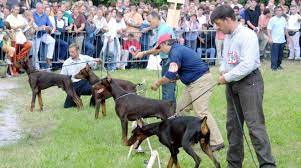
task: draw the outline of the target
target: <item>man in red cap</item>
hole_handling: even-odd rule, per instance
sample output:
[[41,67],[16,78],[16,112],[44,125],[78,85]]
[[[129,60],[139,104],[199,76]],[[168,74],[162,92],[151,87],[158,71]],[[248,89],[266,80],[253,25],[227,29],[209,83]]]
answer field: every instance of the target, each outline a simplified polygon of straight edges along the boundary
[[[209,102],[209,98],[212,92],[210,89],[213,85],[213,79],[211,74],[209,70],[208,64],[202,61],[200,56],[196,52],[189,48],[176,43],[176,40],[171,38],[171,34],[165,34],[160,36],[156,45],[155,48],[159,49],[162,53],[168,54],[168,58],[170,59],[170,64],[168,70],[162,78],[156,81],[152,84],[151,89],[156,91],[162,84],[166,84],[174,81],[179,78],[186,86],[180,101],[177,105],[177,114],[185,107],[184,111],[188,112],[193,109],[198,117],[202,118],[206,116],[208,117],[207,123],[209,127],[210,131],[210,146],[213,151],[217,151],[224,148],[224,142],[219,129],[216,122],[211,114],[208,109]],[[189,103],[196,99],[192,104],[192,106],[185,108]],[[205,94],[198,98],[197,97],[205,92]]]

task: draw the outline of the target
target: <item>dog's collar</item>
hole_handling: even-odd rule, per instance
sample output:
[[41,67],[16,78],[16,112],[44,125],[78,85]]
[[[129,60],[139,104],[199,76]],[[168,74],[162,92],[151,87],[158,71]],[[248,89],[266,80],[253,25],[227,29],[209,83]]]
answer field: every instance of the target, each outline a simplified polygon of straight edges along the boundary
[[121,98],[129,95],[135,94],[137,93],[130,92],[132,93],[127,93],[116,98],[115,101],[116,101]]

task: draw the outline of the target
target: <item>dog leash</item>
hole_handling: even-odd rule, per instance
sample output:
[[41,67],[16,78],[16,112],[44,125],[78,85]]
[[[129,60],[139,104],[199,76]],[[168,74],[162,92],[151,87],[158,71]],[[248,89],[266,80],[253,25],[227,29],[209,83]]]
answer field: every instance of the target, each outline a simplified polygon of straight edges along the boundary
[[201,94],[198,96],[183,108],[178,112],[181,112],[186,108],[196,101],[197,100],[202,96],[208,92],[209,91],[213,89],[217,84],[216,82],[214,85],[213,85]]
[[[196,101],[198,99],[209,91],[213,89],[217,84],[216,82],[214,85],[213,85],[201,94],[198,96],[183,108],[178,112],[181,112],[186,108]],[[168,118],[168,119],[172,119],[177,117],[178,116],[176,112],[175,114],[169,117]]]

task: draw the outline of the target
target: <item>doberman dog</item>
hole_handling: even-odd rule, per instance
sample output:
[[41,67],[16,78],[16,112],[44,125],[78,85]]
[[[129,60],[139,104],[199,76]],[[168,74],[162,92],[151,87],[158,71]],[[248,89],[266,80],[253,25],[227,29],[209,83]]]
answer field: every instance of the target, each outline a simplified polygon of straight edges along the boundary
[[41,94],[41,90],[43,90],[53,86],[58,86],[58,87],[63,89],[67,94],[68,95],[72,97],[74,102],[76,103],[78,109],[82,108],[83,106],[82,100],[79,97],[76,93],[72,85],[71,76],[63,75],[50,72],[42,71],[35,70],[33,67],[29,66],[27,61],[23,61],[21,62],[20,62],[22,67],[26,72],[29,78],[29,83],[32,90],[32,98],[30,111],[33,112],[34,110],[36,95],[38,95],[38,99],[40,108],[40,111],[43,111],[43,104]]
[[111,94],[114,99],[115,103],[115,110],[117,114],[121,121],[122,131],[122,137],[124,144],[128,144],[127,143],[128,121],[134,121],[138,120],[142,118],[156,117],[164,120],[174,115],[175,111],[174,110],[174,104],[171,102],[164,101],[147,98],[140,96],[135,93],[126,91],[121,88],[118,84],[115,79],[113,79],[109,76],[100,80],[99,85],[93,85],[94,89],[101,93],[107,90]]
[[195,168],[199,167],[201,160],[199,156],[195,152],[192,147],[193,143],[194,144],[200,143],[200,145],[205,154],[207,154],[212,161],[213,161],[216,168],[220,168],[220,164],[214,156],[209,146],[210,136],[210,131],[207,125],[207,116],[202,119],[196,117],[190,116],[179,116],[174,118],[155,123],[149,124],[142,127],[138,126],[132,131],[132,135],[129,140],[128,143],[129,146],[133,144],[138,140],[138,147],[144,139],[153,135],[157,135],[160,142],[168,148],[171,154],[171,156],[167,166],[167,168],[172,168],[174,164],[178,168],[180,168],[177,158],[177,154],[179,153],[179,148],[181,147],[194,159],[195,163]]
[[[102,112],[103,116],[106,116],[106,107],[105,100],[113,96],[106,90],[105,90],[101,93],[97,93],[97,90],[94,89],[94,87],[92,87],[92,96],[95,97],[95,105],[96,103],[95,112],[95,118],[96,120],[99,116],[99,111],[100,107],[100,103],[102,107]],[[85,79],[89,81],[91,85],[100,85],[95,87],[99,89],[103,86],[99,83],[100,84],[95,84],[100,81],[100,78],[94,73],[89,65],[90,64],[86,64],[86,67],[80,70],[80,72],[74,76],[77,79]],[[129,81],[125,80],[118,79],[114,79],[114,80],[120,87],[129,92],[136,92],[136,88],[137,84],[135,84]]]

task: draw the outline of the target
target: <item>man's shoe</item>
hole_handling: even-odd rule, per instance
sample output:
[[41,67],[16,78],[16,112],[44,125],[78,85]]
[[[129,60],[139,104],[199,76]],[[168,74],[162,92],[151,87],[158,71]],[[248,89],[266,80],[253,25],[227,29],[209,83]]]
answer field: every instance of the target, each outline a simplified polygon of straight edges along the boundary
[[214,145],[210,145],[210,148],[212,151],[213,152],[221,150],[225,147],[224,143],[220,143],[222,144]]
[[280,70],[284,70],[285,69],[281,66],[280,66],[276,69]]

